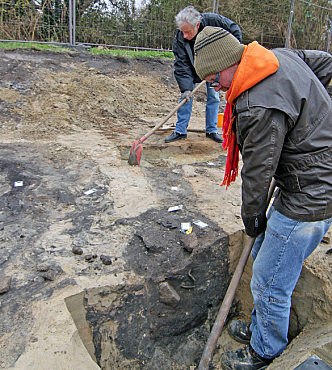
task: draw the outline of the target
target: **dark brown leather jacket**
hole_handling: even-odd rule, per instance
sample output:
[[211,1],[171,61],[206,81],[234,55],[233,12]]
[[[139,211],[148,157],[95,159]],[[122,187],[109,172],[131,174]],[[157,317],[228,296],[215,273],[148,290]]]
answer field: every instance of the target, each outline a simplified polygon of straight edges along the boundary
[[273,204],[276,209],[285,216],[298,221],[317,221],[332,217],[332,103],[326,89],[332,78],[332,55],[318,51],[293,51],[286,49],[274,49],[273,52],[279,60],[279,70],[240,95],[236,102],[234,126],[243,161],[242,174],[242,218],[249,236],[256,236],[265,229],[266,223],[265,217],[267,193],[272,177],[276,180],[278,191]]

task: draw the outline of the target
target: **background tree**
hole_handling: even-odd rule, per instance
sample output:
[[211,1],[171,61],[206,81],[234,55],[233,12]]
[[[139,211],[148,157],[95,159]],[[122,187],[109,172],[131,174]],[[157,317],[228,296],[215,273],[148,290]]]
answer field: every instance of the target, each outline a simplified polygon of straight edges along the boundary
[[222,2],[220,9],[221,14],[225,15],[238,23],[241,27],[243,34],[243,42],[246,44],[254,40],[256,40],[268,48],[283,46],[285,42],[285,38],[287,30],[287,24],[290,8],[290,0],[271,0],[267,2],[264,2],[256,0],[226,0]]
[[291,46],[295,48],[305,48],[310,49],[314,48],[321,49],[326,49],[329,30],[330,28],[330,19],[332,19],[331,5],[329,0],[318,0],[313,3],[313,1],[302,1],[298,0],[295,4],[294,14],[294,18],[292,26],[292,31]]
[[[76,20],[76,42],[83,43],[116,45],[162,49],[171,49],[176,27],[174,18],[178,11],[188,5],[192,5],[202,12],[212,11],[217,1],[212,0],[142,0],[138,2],[134,0],[76,0],[75,12]],[[4,39],[69,42],[69,4],[69,0],[0,0],[0,37]],[[219,4],[218,12],[235,21],[240,25],[243,33],[243,42],[247,44],[255,39],[268,48],[284,46],[287,32],[291,0],[221,0]],[[332,6],[331,0],[295,0],[295,4],[291,37],[291,48],[306,48],[326,50],[331,34]]]

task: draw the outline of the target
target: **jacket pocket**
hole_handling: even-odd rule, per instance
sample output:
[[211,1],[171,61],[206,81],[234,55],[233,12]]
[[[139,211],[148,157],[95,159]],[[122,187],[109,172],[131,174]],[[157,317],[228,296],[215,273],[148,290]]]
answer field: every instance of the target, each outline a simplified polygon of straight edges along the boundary
[[283,177],[278,177],[276,178],[278,186],[279,187],[283,190],[291,192],[301,192],[302,190],[298,176],[295,174],[288,174],[286,175],[281,176]]

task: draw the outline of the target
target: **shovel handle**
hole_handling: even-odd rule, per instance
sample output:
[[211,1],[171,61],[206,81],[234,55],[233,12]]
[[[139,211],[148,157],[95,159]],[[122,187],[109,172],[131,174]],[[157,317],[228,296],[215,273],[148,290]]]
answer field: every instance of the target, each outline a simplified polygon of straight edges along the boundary
[[[157,130],[165,123],[166,123],[171,116],[176,112],[177,112],[180,107],[184,105],[187,101],[188,100],[184,99],[164,118],[164,120],[159,123],[144,136],[140,139],[141,144],[142,143]],[[196,91],[207,81],[203,80],[196,86],[189,96],[191,98],[196,92]]]
[[[216,320],[213,326],[202,356],[199,365],[198,370],[208,370],[211,359],[219,337],[231,306],[236,290],[241,278],[243,272],[252,247],[256,239],[253,237],[249,237],[248,241],[243,250],[236,268],[228,288],[225,295],[217,316]],[[276,184],[274,179],[272,178],[268,194],[268,204],[269,204],[273,194]]]

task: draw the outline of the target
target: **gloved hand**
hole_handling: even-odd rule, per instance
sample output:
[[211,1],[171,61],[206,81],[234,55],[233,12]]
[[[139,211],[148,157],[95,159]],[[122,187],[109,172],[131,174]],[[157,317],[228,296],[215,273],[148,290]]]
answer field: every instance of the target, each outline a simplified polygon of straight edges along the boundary
[[192,91],[191,90],[187,90],[183,92],[182,95],[182,100],[186,100],[188,103],[191,99],[192,98],[188,96],[190,95]]

